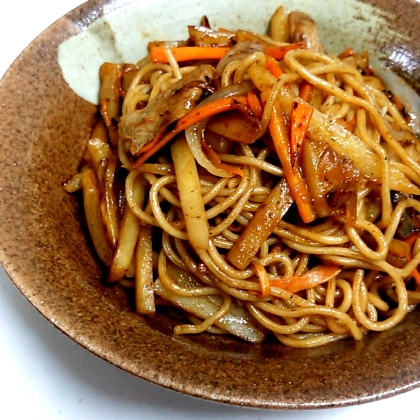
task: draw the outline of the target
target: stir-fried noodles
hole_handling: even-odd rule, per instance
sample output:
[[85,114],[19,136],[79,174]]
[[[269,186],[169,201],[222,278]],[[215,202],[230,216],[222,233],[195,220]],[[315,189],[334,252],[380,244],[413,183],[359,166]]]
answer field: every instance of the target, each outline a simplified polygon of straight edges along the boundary
[[68,192],[82,190],[86,217],[96,254],[108,268],[107,280],[135,289],[136,312],[153,315],[157,306],[179,307],[185,318],[175,328],[175,334],[201,333],[232,334],[251,342],[261,342],[268,336],[276,337],[284,346],[311,347],[350,337],[360,340],[367,331],[383,331],[396,325],[419,303],[420,223],[420,165],[419,144],[401,101],[388,90],[370,67],[368,54],[349,49],[336,56],[325,52],[318,39],[315,23],[301,12],[287,12],[281,7],[273,14],[268,36],[242,30],[212,29],[205,17],[199,26],[190,26],[187,41],[150,43],[148,55],[136,64],[103,64],[100,71],[101,85],[99,95],[101,117],[88,142],[81,171],[64,185]]

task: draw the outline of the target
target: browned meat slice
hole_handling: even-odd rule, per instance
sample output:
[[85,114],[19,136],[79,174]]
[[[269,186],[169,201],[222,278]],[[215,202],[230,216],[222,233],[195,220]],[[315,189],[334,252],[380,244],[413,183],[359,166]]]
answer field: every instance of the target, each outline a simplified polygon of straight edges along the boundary
[[300,12],[291,12],[289,15],[289,24],[291,40],[292,43],[303,42],[305,43],[307,49],[322,53],[323,49],[319,39],[316,24],[309,16],[304,13]]
[[153,98],[144,109],[137,110],[122,116],[119,125],[119,135],[125,151],[135,155],[141,150],[143,146],[154,138],[156,134],[175,121],[187,114],[191,109],[195,107],[202,96],[204,91],[204,84],[209,82],[213,77],[214,70],[212,66],[208,65],[202,65],[189,74]]
[[236,34],[227,32],[219,31],[215,31],[206,27],[202,26],[188,26],[189,37],[189,41],[196,46],[211,47],[232,47],[232,39]]

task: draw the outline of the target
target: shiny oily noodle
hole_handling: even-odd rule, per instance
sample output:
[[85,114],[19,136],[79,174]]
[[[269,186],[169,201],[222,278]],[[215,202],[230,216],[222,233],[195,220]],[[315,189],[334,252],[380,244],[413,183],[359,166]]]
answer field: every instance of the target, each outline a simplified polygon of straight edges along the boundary
[[188,26],[189,38],[185,41],[150,42],[148,55],[135,64],[104,63],[100,70],[100,118],[88,143],[79,173],[64,185],[69,194],[81,190],[90,234],[97,255],[107,267],[107,282],[118,283],[134,291],[137,313],[151,315],[159,306],[182,312],[183,318],[175,328],[174,334],[231,334],[256,344],[271,336],[289,347],[312,347],[347,338],[359,340],[369,331],[384,331],[401,322],[420,300],[418,266],[420,262],[419,219],[420,171],[419,146],[407,108],[393,93],[387,91],[370,66],[368,54],[349,49],[336,56],[327,54],[319,41],[315,22],[304,13],[287,11],[281,7],[273,14],[267,36],[243,30],[212,29],[205,16],[198,26]]

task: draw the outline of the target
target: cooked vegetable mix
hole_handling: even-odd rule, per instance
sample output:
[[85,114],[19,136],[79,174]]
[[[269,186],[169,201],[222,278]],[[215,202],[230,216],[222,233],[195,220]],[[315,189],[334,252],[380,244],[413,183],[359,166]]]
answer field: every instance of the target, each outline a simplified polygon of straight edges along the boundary
[[150,42],[148,55],[136,63],[104,63],[100,69],[99,120],[89,139],[80,172],[64,185],[68,192],[82,191],[87,225],[98,257],[108,269],[106,281],[134,289],[136,312],[152,316],[156,311],[177,308],[183,317],[175,328],[174,334],[230,334],[256,344],[272,337],[284,345],[294,347],[312,347],[347,338],[359,340],[369,331],[383,331],[396,325],[420,302],[420,201],[420,148],[415,126],[397,92],[390,92],[369,64],[369,53],[349,48],[334,55],[325,51],[318,37],[316,24],[308,15],[278,7],[271,19],[268,35],[242,30],[212,29],[205,17],[199,26],[189,26],[187,40]]

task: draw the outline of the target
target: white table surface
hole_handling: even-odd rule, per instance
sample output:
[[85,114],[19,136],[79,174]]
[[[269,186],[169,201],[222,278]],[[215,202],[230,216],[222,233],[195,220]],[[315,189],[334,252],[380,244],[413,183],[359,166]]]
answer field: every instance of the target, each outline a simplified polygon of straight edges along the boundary
[[[409,412],[415,419],[418,414],[417,406],[420,399],[420,388],[388,399],[351,407],[318,411],[283,412],[256,410],[223,405],[200,400],[158,387],[135,377],[105,362],[74,343],[42,317],[24,298],[0,268],[0,418],[10,420],[29,419],[33,420],[68,419],[106,420],[111,419],[167,419],[175,420],[206,419],[256,419],[260,420],[277,419],[365,419],[372,415],[376,419],[395,419]],[[0,6],[0,78],[23,49],[40,33],[62,15],[82,3],[82,0],[2,0]]]

